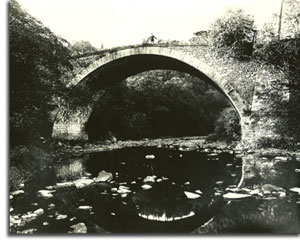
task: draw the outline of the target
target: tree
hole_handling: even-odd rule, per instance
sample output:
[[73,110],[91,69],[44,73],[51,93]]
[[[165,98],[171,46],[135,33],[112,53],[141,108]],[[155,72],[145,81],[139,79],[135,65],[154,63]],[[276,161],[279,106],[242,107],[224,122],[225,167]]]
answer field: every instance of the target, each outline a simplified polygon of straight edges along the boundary
[[300,35],[300,0],[284,0],[283,11],[283,19],[282,28],[283,36],[286,37],[295,37]]
[[258,35],[258,41],[262,43],[267,43],[271,41],[276,40],[290,38],[297,38],[300,34],[300,0],[283,0],[283,6],[281,26],[280,39],[278,35],[279,21],[280,16],[277,13],[273,15],[269,22],[265,23],[262,29]]
[[97,51],[97,48],[93,46],[92,45],[89,41],[85,41],[81,40],[82,41],[78,41],[73,44],[72,44],[71,48],[75,55],[76,54],[81,54]]
[[232,108],[225,108],[220,113],[218,118],[216,119],[215,124],[215,128],[214,133],[209,137],[212,139],[219,139],[229,141],[235,141],[240,139],[241,135],[241,128],[239,118],[237,112]]
[[246,14],[242,9],[234,10],[229,9],[223,16],[219,18],[211,25],[210,30],[210,34],[212,46],[215,50],[222,50],[227,53],[231,56],[240,59],[249,58],[252,53],[253,44],[255,37],[256,30],[255,29],[253,16]]
[[10,63],[9,67],[10,83],[10,128],[11,144],[24,143],[34,136],[50,134],[51,124],[49,120],[49,113],[53,108],[53,96],[59,94],[59,92],[64,92],[64,86],[59,80],[62,74],[66,71],[71,69],[71,65],[69,62],[70,56],[70,52],[68,48],[68,42],[63,39],[56,36],[40,22],[25,12],[15,0],[11,0],[9,4],[9,59]]
[[144,72],[128,78],[123,82],[117,85],[106,87],[105,92],[97,104],[87,124],[87,129],[90,139],[96,140],[105,139],[109,132],[113,133],[118,139],[133,139],[149,137],[176,136],[206,135],[212,132],[214,128],[214,121],[221,110],[229,105],[224,96],[206,83],[193,76],[181,72],[166,70],[156,70]]

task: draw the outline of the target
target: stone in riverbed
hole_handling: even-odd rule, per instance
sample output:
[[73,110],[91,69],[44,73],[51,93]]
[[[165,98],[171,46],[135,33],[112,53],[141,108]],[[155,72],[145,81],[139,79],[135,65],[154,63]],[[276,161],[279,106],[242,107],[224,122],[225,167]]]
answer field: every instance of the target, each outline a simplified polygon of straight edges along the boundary
[[198,194],[186,191],[184,191],[184,193],[188,199],[196,199],[200,197],[202,197]]
[[84,178],[80,178],[82,179],[78,179],[74,181],[73,180],[73,184],[77,187],[75,188],[83,188],[83,187],[88,185],[94,182],[93,181],[92,179]]
[[155,179],[158,178],[154,175],[155,176],[148,176],[145,178],[144,178],[143,182],[155,182]]
[[57,183],[56,186],[60,188],[61,187],[69,187],[75,184],[72,183],[74,182],[65,182],[63,183]]
[[142,188],[145,190],[151,189],[153,187],[151,185],[145,184],[141,186],[143,187]]
[[101,170],[103,171],[99,172],[97,178],[96,177],[95,182],[108,182],[112,180],[113,178],[113,177],[112,173],[106,172],[105,170]]
[[38,209],[33,212],[33,213],[37,215],[38,216],[42,215],[44,212],[45,211],[41,208]]
[[226,199],[241,199],[251,197],[251,195],[249,194],[231,193],[227,193],[223,195],[223,198]]
[[288,158],[286,157],[275,157],[275,160],[278,161],[283,161],[284,162],[288,160]]
[[58,214],[56,218],[56,220],[60,220],[68,218],[67,217],[67,215],[59,214]]
[[71,231],[67,232],[69,233],[87,233],[87,228],[85,224],[83,223],[78,223],[74,225],[73,224],[70,228],[73,230]]
[[195,193],[200,194],[200,195],[203,194],[201,190],[197,189],[199,190],[195,190]]
[[118,190],[116,191],[120,194],[124,194],[131,193],[131,189],[130,191],[129,187],[125,186],[121,186],[123,185],[119,186]]
[[265,184],[262,186],[262,190],[263,194],[269,194],[273,192],[285,192],[285,190],[283,188],[275,186],[276,185],[269,184]]
[[53,196],[52,192],[55,192],[52,190],[53,191],[47,190],[40,190],[37,192],[37,196],[42,198],[47,199],[52,198]]
[[90,206],[79,206],[78,209],[81,210],[90,210],[93,208]]
[[18,196],[24,194],[24,190],[17,190],[13,192],[11,192],[12,197],[13,196]]
[[289,189],[290,191],[298,193],[300,196],[300,188],[298,187],[294,187]]
[[248,194],[253,195],[259,195],[260,194],[260,190],[259,189],[255,189],[249,192],[251,193]]
[[151,154],[153,155],[146,155],[145,158],[148,159],[155,159],[155,155]]
[[48,209],[53,209],[55,206],[55,204],[51,203],[48,205]]

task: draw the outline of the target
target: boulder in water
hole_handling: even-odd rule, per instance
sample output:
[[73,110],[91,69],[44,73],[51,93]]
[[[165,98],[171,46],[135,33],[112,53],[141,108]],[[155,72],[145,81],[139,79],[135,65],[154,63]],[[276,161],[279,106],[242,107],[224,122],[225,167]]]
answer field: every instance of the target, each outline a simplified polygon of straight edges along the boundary
[[265,184],[262,186],[262,190],[263,194],[271,194],[273,192],[285,192],[285,190],[283,188],[275,186],[276,185],[269,184]]
[[300,196],[300,188],[298,187],[294,187],[289,189],[290,191],[298,193]]
[[[73,182],[65,182],[61,183],[57,183],[56,186],[60,188],[61,187],[69,187],[73,185]],[[48,187],[47,189],[49,189]]]
[[45,190],[40,190],[37,192],[37,196],[45,199],[51,198],[53,197],[52,192],[53,192],[55,191]]
[[83,187],[88,185],[92,183],[93,181],[92,179],[84,178],[80,178],[82,179],[78,179],[74,181],[73,180],[73,184],[78,188],[83,188]]
[[24,194],[24,190],[17,190],[13,192],[10,194],[13,196],[18,196]]
[[90,206],[79,206],[78,209],[81,210],[90,210],[93,208]]
[[143,187],[142,188],[145,190],[151,189],[153,187],[150,185],[145,184],[141,186]]
[[145,158],[148,159],[154,159],[155,157],[155,155],[151,154],[153,155],[146,155]]
[[233,193],[227,193],[223,195],[223,198],[226,199],[241,199],[251,197],[251,195],[249,194]]
[[58,214],[56,218],[56,220],[60,220],[68,218],[67,217],[67,215],[62,214]]
[[200,197],[202,197],[198,194],[186,191],[184,191],[184,193],[188,199],[196,199]]
[[67,232],[69,233],[87,233],[87,228],[85,224],[83,223],[78,223],[76,224],[71,226],[72,231]]
[[113,178],[113,177],[112,173],[106,172],[105,170],[101,170],[103,171],[99,172],[97,178],[96,177],[95,182],[108,182],[112,180]]
[[42,215],[44,212],[45,211],[41,208],[38,209],[33,212],[33,213],[37,215],[38,216]]
[[153,176],[148,176],[145,178],[144,178],[143,182],[155,182],[156,176],[155,175]]

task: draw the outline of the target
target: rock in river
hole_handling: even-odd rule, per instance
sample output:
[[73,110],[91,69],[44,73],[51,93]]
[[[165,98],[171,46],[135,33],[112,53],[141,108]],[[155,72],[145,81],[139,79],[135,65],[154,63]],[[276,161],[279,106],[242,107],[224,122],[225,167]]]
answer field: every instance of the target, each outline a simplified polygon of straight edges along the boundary
[[226,199],[240,199],[250,197],[252,196],[249,194],[232,193],[231,193],[227,193],[223,195],[223,198]]
[[92,207],[90,206],[79,206],[78,209],[81,210],[88,210],[88,211],[92,209]]
[[56,218],[56,220],[60,220],[68,218],[67,217],[67,215],[59,214],[58,214]]
[[92,179],[84,178],[80,178],[82,179],[78,179],[74,181],[73,180],[74,185],[78,188],[81,188],[88,185],[92,183],[93,181]]
[[72,231],[67,232],[69,233],[87,233],[87,228],[85,224],[83,223],[78,223],[76,224],[71,226]]
[[74,182],[65,182],[61,183],[57,183],[56,186],[59,187],[69,187],[75,184],[72,183]]
[[200,195],[198,194],[186,191],[184,191],[184,193],[188,199],[195,199],[200,197]]
[[153,155],[146,155],[145,158],[148,159],[154,159],[156,157]]
[[106,172],[105,170],[101,170],[103,171],[99,172],[97,178],[96,177],[95,182],[108,182],[112,180],[113,178],[113,177],[112,173]]
[[144,178],[143,182],[155,182],[156,176],[155,175],[153,176],[148,176],[145,178]]
[[150,185],[145,184],[141,186],[143,187],[142,188],[145,190],[151,189],[153,187]]
[[37,215],[38,216],[42,215],[44,212],[45,211],[41,208],[38,209],[33,212],[33,213]]
[[294,187],[289,189],[290,191],[298,193],[300,196],[300,188],[298,187]]
[[275,186],[276,185],[269,184],[265,184],[262,186],[262,190],[263,194],[269,194],[273,192],[285,192],[285,190],[283,188]]
[[40,190],[37,192],[37,196],[42,198],[49,199],[47,198],[51,198],[53,197],[52,192],[53,192],[55,191],[45,190]]
[[16,196],[24,194],[24,191],[22,190],[17,190],[11,193],[12,196]]

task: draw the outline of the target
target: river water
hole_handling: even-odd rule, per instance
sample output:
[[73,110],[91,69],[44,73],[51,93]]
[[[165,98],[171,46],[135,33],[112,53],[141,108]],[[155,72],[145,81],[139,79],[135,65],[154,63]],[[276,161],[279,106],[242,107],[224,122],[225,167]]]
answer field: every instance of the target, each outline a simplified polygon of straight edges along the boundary
[[[299,185],[299,173],[294,172],[300,167],[298,162],[293,160],[284,168],[285,172],[277,172],[282,185],[286,189],[274,190],[274,186],[266,187],[262,190],[257,188],[255,176],[249,184],[251,188],[239,189],[245,174],[242,158],[231,151],[224,151],[213,149],[206,149],[190,151],[174,150],[162,148],[137,147],[72,156],[45,169],[37,176],[26,183],[20,193],[11,193],[10,198],[10,229],[12,233],[62,233],[75,232],[102,233],[110,232],[117,233],[144,233],[229,232],[280,232],[276,227],[283,223],[290,229],[281,228],[282,232],[294,233],[300,230],[299,197],[296,192],[291,192],[288,188]],[[286,171],[292,171],[284,186]],[[98,176],[100,171],[105,176]]]

